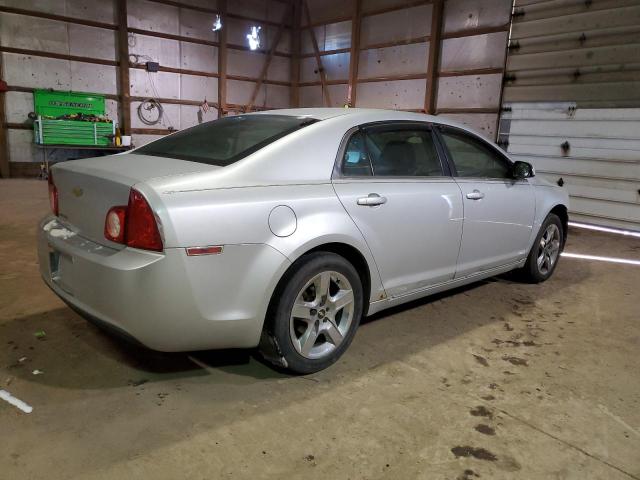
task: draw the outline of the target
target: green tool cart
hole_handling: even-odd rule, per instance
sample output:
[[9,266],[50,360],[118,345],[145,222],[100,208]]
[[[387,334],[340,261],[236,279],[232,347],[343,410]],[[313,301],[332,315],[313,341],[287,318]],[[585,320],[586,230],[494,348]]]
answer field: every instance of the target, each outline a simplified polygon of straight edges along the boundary
[[34,122],[34,133],[35,143],[42,145],[110,146],[117,126],[105,116],[105,96],[88,93],[47,90],[34,90],[34,104],[36,118]]

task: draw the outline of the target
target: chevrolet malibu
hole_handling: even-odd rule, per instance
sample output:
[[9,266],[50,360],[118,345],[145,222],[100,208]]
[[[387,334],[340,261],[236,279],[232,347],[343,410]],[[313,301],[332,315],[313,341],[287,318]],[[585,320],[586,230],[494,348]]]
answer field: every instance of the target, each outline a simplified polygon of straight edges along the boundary
[[50,170],[49,193],[52,212],[39,226],[38,250],[41,274],[47,285],[72,308],[91,321],[159,352],[258,347],[266,360],[297,373],[309,373],[328,367],[348,349],[362,317],[415,299],[512,270],[528,282],[542,282],[552,275],[566,239],[568,196],[563,189],[535,177],[531,164],[511,160],[501,149],[465,128],[442,118],[396,111],[349,109],[291,109],[227,117],[175,133],[125,154],[59,163]]

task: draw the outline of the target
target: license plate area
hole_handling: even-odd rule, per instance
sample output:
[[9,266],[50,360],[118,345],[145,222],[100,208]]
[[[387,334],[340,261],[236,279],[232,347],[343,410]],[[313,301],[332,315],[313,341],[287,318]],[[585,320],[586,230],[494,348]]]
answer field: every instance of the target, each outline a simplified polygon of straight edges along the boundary
[[73,295],[73,293],[69,283],[73,274],[73,257],[67,254],[60,252],[49,245],[49,268],[51,280],[66,292]]

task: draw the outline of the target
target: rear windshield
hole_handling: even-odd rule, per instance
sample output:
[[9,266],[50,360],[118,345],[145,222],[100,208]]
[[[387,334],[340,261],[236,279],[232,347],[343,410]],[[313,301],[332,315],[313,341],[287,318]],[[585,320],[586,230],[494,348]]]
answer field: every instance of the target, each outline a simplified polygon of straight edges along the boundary
[[231,164],[243,158],[277,140],[316,121],[307,117],[300,117],[284,115],[260,114],[258,115],[242,115],[227,117],[198,125],[163,138],[137,149],[135,153],[140,154],[173,158],[223,167]]

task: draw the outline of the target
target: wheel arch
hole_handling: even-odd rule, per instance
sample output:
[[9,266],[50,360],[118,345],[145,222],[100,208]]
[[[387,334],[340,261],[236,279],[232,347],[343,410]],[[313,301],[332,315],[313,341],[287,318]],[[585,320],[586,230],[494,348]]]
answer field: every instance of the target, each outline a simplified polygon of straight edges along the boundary
[[563,229],[563,240],[561,248],[561,252],[563,250],[566,243],[567,234],[568,230],[568,223],[569,219],[568,214],[568,209],[565,205],[561,204],[556,204],[549,212],[549,214],[553,214],[557,215],[560,219],[562,223]]
[[291,263],[278,280],[269,300],[264,323],[263,328],[269,328],[275,306],[275,299],[278,298],[288,279],[298,266],[299,262],[306,256],[312,253],[321,252],[327,252],[334,253],[341,256],[351,263],[355,268],[361,280],[365,297],[363,308],[363,318],[367,313],[373,292],[372,287],[372,276],[374,273],[364,254],[354,245],[341,241],[334,240],[322,243],[309,245],[302,249],[297,251],[296,256],[290,259]]

